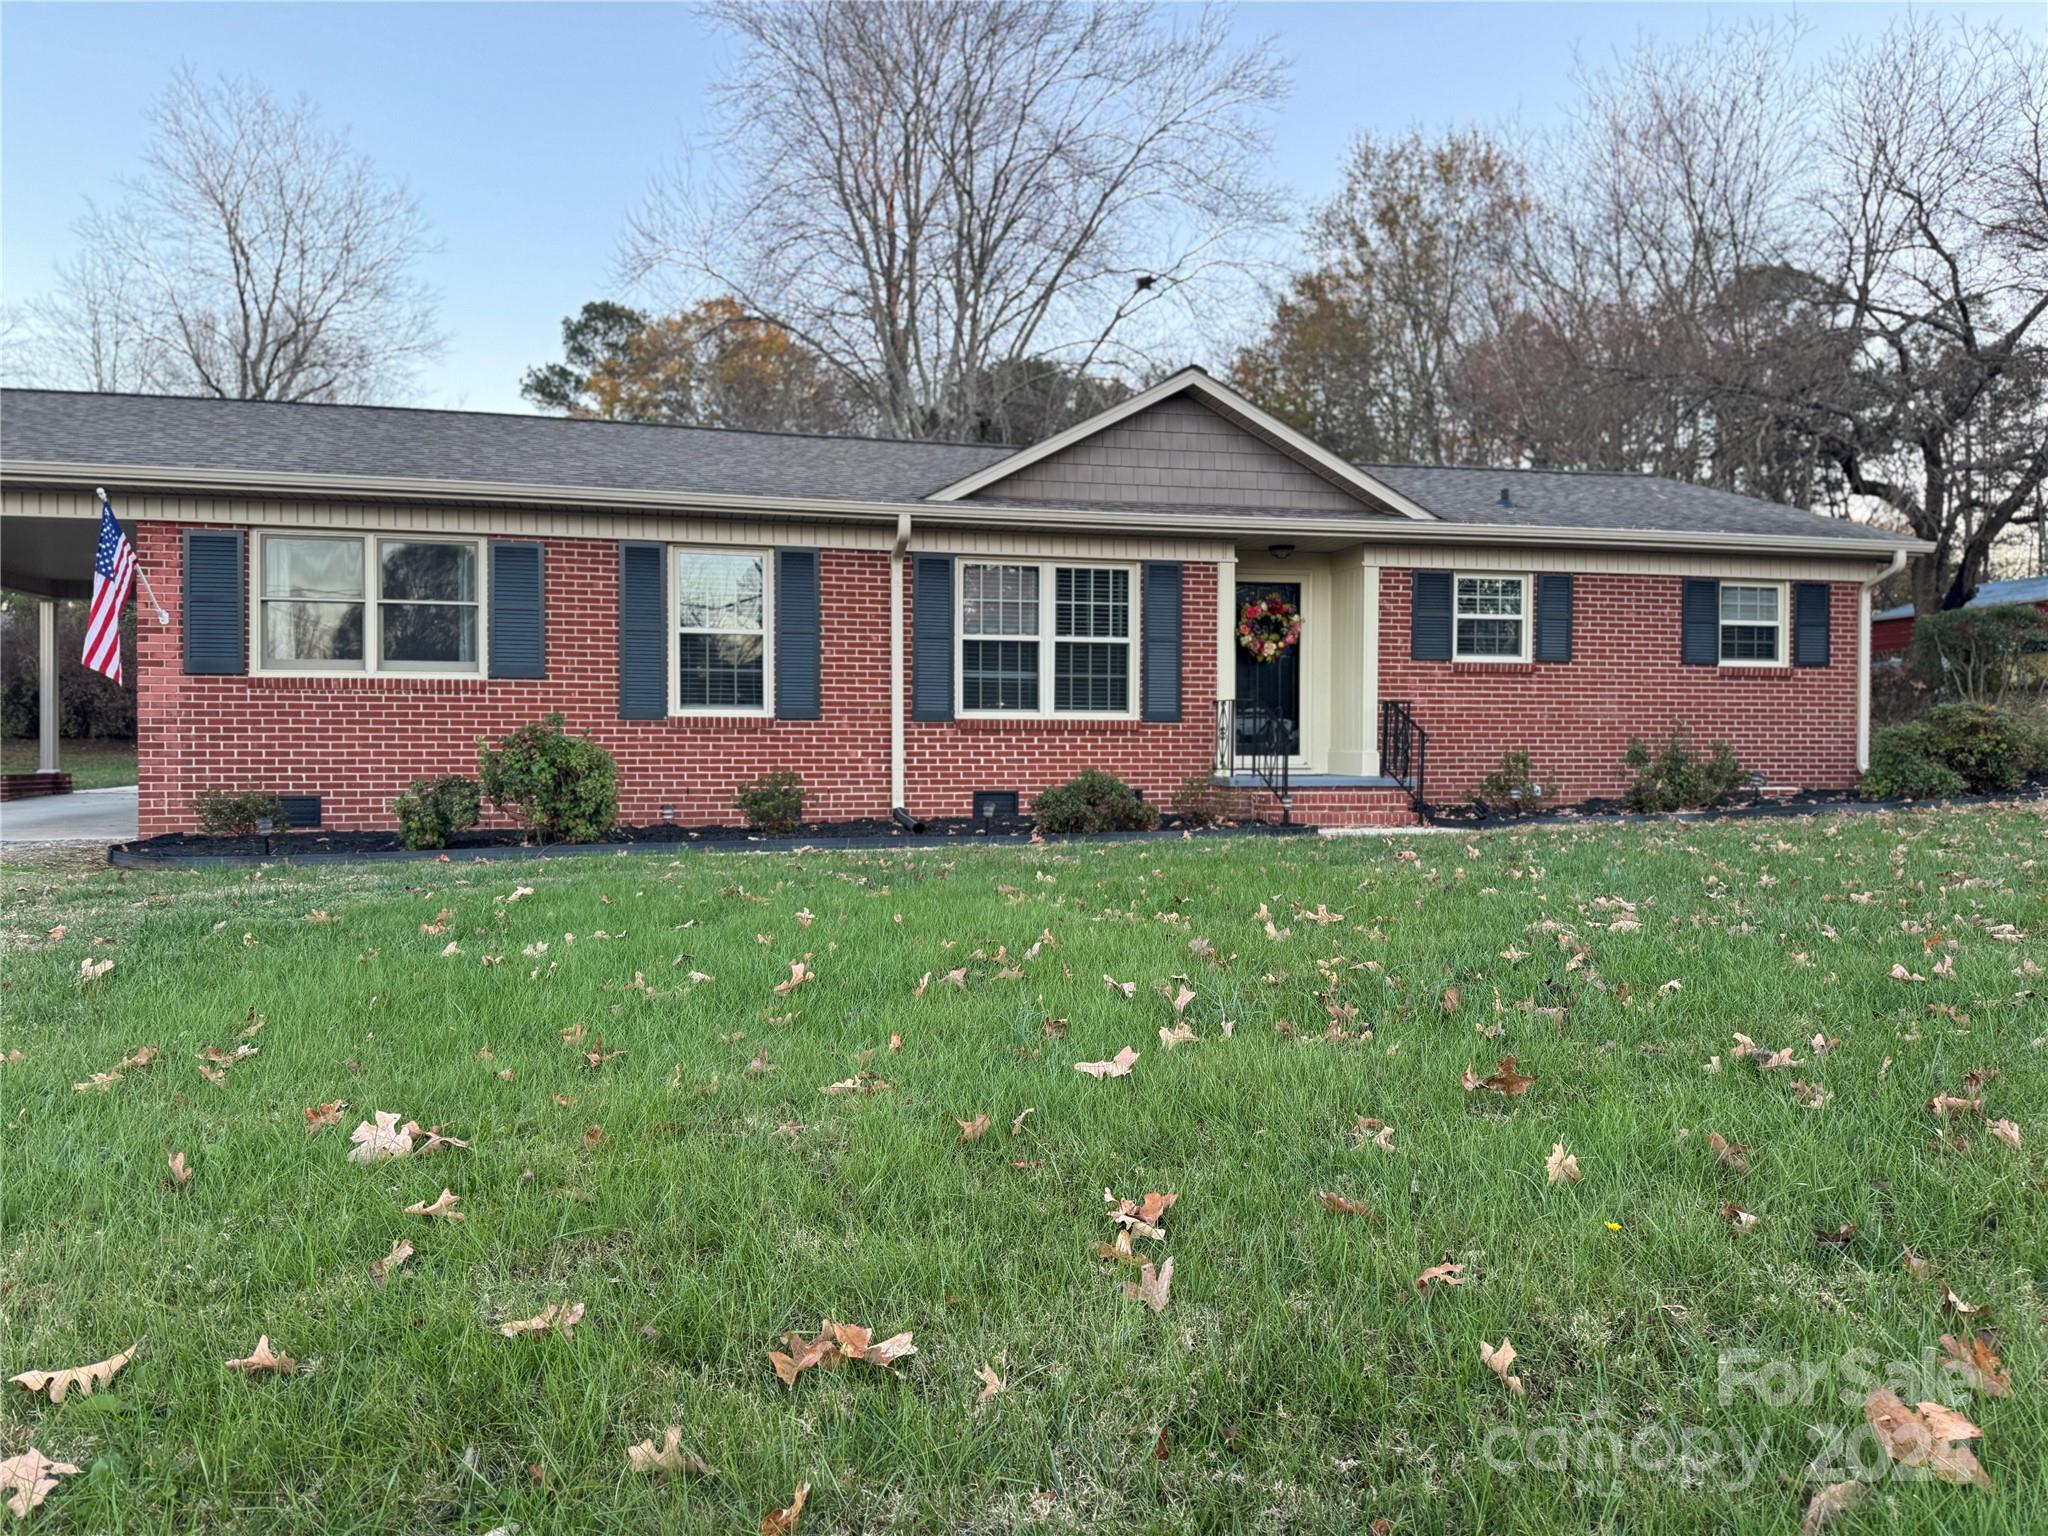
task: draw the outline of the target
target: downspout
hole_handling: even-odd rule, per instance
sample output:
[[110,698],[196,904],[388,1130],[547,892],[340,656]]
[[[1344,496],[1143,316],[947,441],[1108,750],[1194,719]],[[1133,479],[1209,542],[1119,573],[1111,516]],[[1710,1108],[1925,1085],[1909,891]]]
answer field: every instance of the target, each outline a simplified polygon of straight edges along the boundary
[[891,815],[901,823],[909,820],[905,810],[906,792],[905,685],[904,562],[912,531],[911,513],[906,509],[898,511],[896,535],[890,555],[890,687]]
[[1859,773],[1868,772],[1870,755],[1871,665],[1871,594],[1875,587],[1888,580],[1904,568],[1907,560],[1906,550],[1894,550],[1890,563],[1879,573],[1861,584],[1858,599],[1858,644],[1857,745],[1856,763]]

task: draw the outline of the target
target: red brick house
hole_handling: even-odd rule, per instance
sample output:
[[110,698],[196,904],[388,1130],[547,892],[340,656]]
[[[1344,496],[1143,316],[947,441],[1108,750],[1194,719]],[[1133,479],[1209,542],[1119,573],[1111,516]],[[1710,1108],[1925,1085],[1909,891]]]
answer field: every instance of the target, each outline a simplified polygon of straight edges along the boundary
[[[2018,603],[2026,603],[2048,613],[2048,577],[2038,577],[1984,582],[1964,606],[1972,608]],[[1875,613],[1872,620],[1872,654],[1880,659],[1904,654],[1910,647],[1916,614],[1909,602]]]
[[[1698,740],[1725,739],[1771,786],[1838,787],[1854,782],[1867,750],[1869,589],[1922,543],[1778,505],[1644,476],[1347,464],[1194,369],[1030,448],[812,437],[488,414],[7,390],[0,402],[5,584],[60,597],[89,569],[95,486],[106,486],[168,618],[143,605],[138,659],[141,833],[189,829],[193,793],[212,786],[273,790],[332,829],[389,826],[391,799],[411,778],[475,770],[475,742],[557,710],[618,757],[625,821],[729,822],[735,785],[771,767],[801,771],[815,819],[972,814],[983,792],[1033,794],[1089,765],[1110,768],[1162,803],[1191,775],[1288,781],[1294,819],[1331,825],[1405,822],[1416,788],[1435,802],[1459,798],[1516,747],[1564,797],[1614,793],[1626,740],[1684,724]],[[1254,663],[1235,641],[1239,604],[1277,593],[1302,617],[1300,644],[1279,662]]]

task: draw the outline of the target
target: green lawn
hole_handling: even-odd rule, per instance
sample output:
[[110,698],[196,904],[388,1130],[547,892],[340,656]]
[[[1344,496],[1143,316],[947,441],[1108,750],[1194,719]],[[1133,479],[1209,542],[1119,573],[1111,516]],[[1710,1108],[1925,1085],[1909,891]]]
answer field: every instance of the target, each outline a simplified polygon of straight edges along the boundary
[[[136,747],[134,741],[82,740],[61,740],[59,744],[59,768],[72,774],[75,789],[92,789],[136,784]],[[33,773],[39,767],[38,744],[34,739],[8,738],[0,741],[0,771],[7,773]]]
[[[1007,850],[408,864],[382,870],[6,876],[1,1199],[0,1374],[88,1365],[143,1341],[133,1361],[93,1397],[3,1399],[0,1456],[35,1447],[79,1468],[34,1518],[50,1531],[747,1532],[809,1482],[802,1531],[1792,1532],[1819,1483],[1882,1469],[1860,1417],[1870,1380],[1907,1361],[1906,1399],[1948,1398],[1978,1426],[1990,1490],[1888,1476],[1836,1531],[2014,1534],[2048,1529],[2048,1296],[2043,1293],[2048,1079],[2048,820],[2039,808],[1355,840],[1232,840]],[[823,1318],[915,1336],[908,1359],[777,1379],[768,1351]],[[1137,1271],[1104,1259],[1105,1191],[1179,1195],[1139,1255],[1175,1261],[1162,1313],[1124,1295]],[[1942,1284],[1983,1311],[2015,1395],[1990,1401],[1918,1364],[1946,1331]],[[472,1144],[370,1167],[348,1161],[351,1129],[384,1110]],[[707,1469],[670,1479],[628,1470],[628,1447],[673,1427]],[[1967,1149],[1943,1147],[1927,1101],[1995,1068],[1955,1126]],[[1518,1098],[1460,1085],[1510,1052],[1533,1083]],[[575,1333],[501,1337],[499,1325],[579,1302]],[[300,1364],[291,1377],[228,1371],[263,1335]],[[1478,1353],[1507,1335],[1527,1396],[1513,1396]],[[163,1055],[99,1091],[73,1091],[145,1045]],[[1184,980],[1194,1043],[1162,1048]],[[1734,1031],[1798,1063],[1767,1070],[1740,1056]],[[1122,1079],[1077,1073],[1127,1046],[1141,1055]],[[368,1269],[402,1239],[417,1250],[381,1287]],[[1545,1182],[1553,1143],[1577,1157],[1581,1182]],[[449,1188],[460,1225],[405,1214]],[[1467,1283],[1416,1294],[1417,1276],[1459,1262]],[[1746,1175],[1720,1164],[1708,1133],[1747,1146]],[[308,1135],[307,1109],[337,1099],[340,1123]],[[1353,1131],[1360,1115],[1392,1126],[1392,1151]],[[1719,1212],[1733,1202],[1760,1219],[1738,1235]],[[167,1188],[167,1152],[188,1159],[189,1184]],[[986,1365],[1005,1388],[977,1407]],[[798,960],[815,978],[777,996]],[[1988,1131],[2015,1120],[2024,1151]]]

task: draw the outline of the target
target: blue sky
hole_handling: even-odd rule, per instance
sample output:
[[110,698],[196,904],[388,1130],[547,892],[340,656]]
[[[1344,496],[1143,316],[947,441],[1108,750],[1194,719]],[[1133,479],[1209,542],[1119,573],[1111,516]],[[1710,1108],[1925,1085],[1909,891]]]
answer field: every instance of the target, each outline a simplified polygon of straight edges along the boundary
[[[388,175],[403,179],[420,200],[443,247],[425,269],[440,296],[447,351],[419,377],[416,404],[520,410],[516,381],[525,367],[557,355],[559,319],[588,298],[612,295],[615,251],[626,214],[686,138],[707,132],[706,92],[728,54],[724,40],[687,6],[658,4],[8,4],[0,5],[0,298],[11,306],[44,291],[86,197],[112,198],[116,180],[136,167],[143,142],[142,110],[182,60],[202,71],[247,74],[286,98],[303,93]],[[1570,98],[1574,51],[1596,61],[1644,36],[1683,40],[1715,20],[1789,12],[1795,7],[1685,4],[1325,4],[1248,4],[1234,18],[1245,37],[1271,33],[1293,66],[1294,91],[1276,120],[1274,173],[1306,204],[1333,189],[1348,142],[1362,130],[1511,122],[1541,130]],[[1874,3],[1798,6],[1819,44],[1881,28],[1903,8]],[[2048,25],[2041,1],[1948,7],[2022,28]]]

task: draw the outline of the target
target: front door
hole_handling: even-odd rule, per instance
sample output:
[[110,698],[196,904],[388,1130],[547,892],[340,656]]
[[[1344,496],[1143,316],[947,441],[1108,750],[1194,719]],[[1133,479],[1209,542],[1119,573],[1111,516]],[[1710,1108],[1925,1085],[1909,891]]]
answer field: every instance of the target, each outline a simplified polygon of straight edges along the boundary
[[[1297,763],[1302,756],[1300,648],[1300,641],[1272,662],[1255,661],[1240,646],[1237,651],[1235,720],[1241,750],[1278,749]],[[1236,586],[1237,611],[1241,613],[1246,604],[1275,595],[1301,613],[1302,585],[1298,582],[1240,582]],[[1308,637],[1304,624],[1303,641]]]

